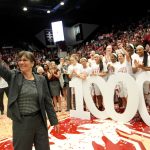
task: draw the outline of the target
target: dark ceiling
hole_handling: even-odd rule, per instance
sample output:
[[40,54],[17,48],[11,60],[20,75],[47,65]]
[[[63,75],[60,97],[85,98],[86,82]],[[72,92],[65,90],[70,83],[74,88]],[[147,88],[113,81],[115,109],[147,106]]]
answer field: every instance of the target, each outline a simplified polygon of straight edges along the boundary
[[[12,41],[18,39],[29,39],[37,33],[44,28],[50,28],[50,22],[58,20],[62,20],[65,26],[71,26],[78,22],[99,24],[101,26],[108,26],[114,23],[118,23],[123,21],[127,21],[130,19],[141,17],[148,14],[148,5],[144,2],[145,0],[140,3],[136,2],[136,7],[134,3],[132,6],[130,1],[120,1],[119,3],[114,1],[98,0],[65,0],[65,6],[60,6],[59,4],[61,0],[0,0],[0,41]],[[23,6],[27,6],[29,11],[25,12],[22,11]],[[52,12],[49,14],[45,13],[49,8]]]

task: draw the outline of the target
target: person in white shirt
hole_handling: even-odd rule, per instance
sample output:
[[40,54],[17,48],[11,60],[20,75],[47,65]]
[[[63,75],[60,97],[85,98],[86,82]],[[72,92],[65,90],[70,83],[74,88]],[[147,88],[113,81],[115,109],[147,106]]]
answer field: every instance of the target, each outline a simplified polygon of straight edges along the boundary
[[82,65],[78,63],[78,57],[76,55],[72,55],[70,58],[70,61],[71,65],[69,65],[68,70],[68,74],[71,79],[76,78],[80,78],[80,74],[82,73],[83,67]]
[[0,107],[1,115],[5,114],[4,113],[4,103],[3,102],[4,94],[5,92],[7,96],[8,94],[8,85],[6,81],[1,77],[0,78]]
[[116,66],[118,66],[119,61],[118,63],[117,58],[117,54],[116,53],[112,53],[111,56],[110,60],[111,58],[111,62],[108,62],[107,67],[108,73],[109,75],[114,74]]
[[137,75],[142,72],[145,71],[150,71],[150,57],[146,51],[144,51],[144,47],[142,45],[138,45],[136,48],[137,54],[139,55],[138,59],[135,59],[134,62],[135,68],[135,72],[133,72]]
[[84,57],[83,56],[80,60],[81,65],[83,66],[83,70],[81,74],[81,78],[83,79],[87,79],[85,78],[91,74],[91,68],[88,64],[87,59]]
[[[84,57],[83,56],[80,60],[81,65],[83,66],[83,70],[80,76],[81,78],[81,79],[85,80],[91,73],[91,68],[88,64],[87,59]],[[84,110],[87,110],[85,102],[84,103]]]
[[129,43],[131,44],[127,44],[126,49],[129,54],[129,55],[131,59],[132,70],[134,73],[135,69],[134,61],[139,59],[139,56],[136,52],[135,54],[135,49],[133,44]]
[[106,48],[106,53],[104,57],[103,58],[103,62],[107,64],[107,63],[111,62],[111,55],[113,50],[111,45],[108,45]]
[[[144,71],[150,71],[150,55],[147,55],[149,54],[145,51],[143,46],[142,45],[138,45],[136,48],[137,54],[139,55],[139,59],[138,59],[134,61],[135,68],[134,72],[135,70],[135,75],[136,77]],[[149,81],[146,81],[143,86],[144,97],[145,99],[147,101],[145,102],[149,104],[150,102],[146,102],[149,101],[150,101],[149,96],[150,90],[149,86],[150,88],[149,83],[150,85]]]
[[[102,61],[102,59],[99,54],[95,54],[94,57],[96,63],[91,66],[91,76],[100,76],[104,78],[104,80],[107,80],[107,67],[106,63]],[[92,90],[93,99],[95,103],[95,104],[98,108],[100,110],[104,110],[103,101],[103,97],[100,90],[99,89],[97,85],[93,83],[92,86],[93,87]]]
[[[122,52],[118,53],[118,62],[119,62],[115,67],[115,73],[127,73],[132,75],[132,69],[131,62],[131,58],[128,52],[122,47],[120,48],[123,50],[123,54]],[[116,90],[118,90],[120,100],[121,99],[120,103],[121,102],[120,106],[122,106],[123,110],[126,106],[127,102],[127,89],[125,85],[121,80],[117,85],[116,88]]]
[[[71,80],[73,80],[77,78],[81,78],[81,74],[83,70],[83,66],[82,65],[78,63],[78,58],[76,54],[72,54],[70,58],[70,65],[68,67],[68,75]],[[75,109],[76,105],[75,107],[75,93],[74,88],[71,88],[71,96],[72,94],[71,99],[71,105],[72,103],[71,108],[74,109]]]
[[92,50],[90,53],[90,58],[88,60],[89,66],[93,65],[95,63],[94,54],[95,56],[95,51]]
[[[108,72],[108,78],[115,73],[115,69],[117,68],[119,62],[117,61],[118,59],[117,58],[117,54],[116,53],[112,53],[111,56],[111,62],[108,62],[107,66]],[[116,105],[117,107],[119,103],[119,95],[117,87],[115,88],[114,97],[114,101]]]

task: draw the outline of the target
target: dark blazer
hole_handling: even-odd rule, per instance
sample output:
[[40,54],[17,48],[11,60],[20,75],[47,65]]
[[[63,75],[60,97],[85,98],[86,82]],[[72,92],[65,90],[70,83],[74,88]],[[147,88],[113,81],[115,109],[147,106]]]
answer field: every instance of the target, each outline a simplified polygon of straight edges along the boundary
[[[6,80],[9,86],[8,103],[8,108],[7,113],[8,117],[15,121],[21,121],[22,119],[20,114],[18,105],[17,100],[18,96],[22,86],[23,80],[23,76],[21,72],[17,70],[10,70],[8,69],[4,66],[0,64],[0,76]],[[59,123],[58,122],[52,103],[52,100],[49,92],[47,83],[45,77],[41,76],[38,75],[33,73],[36,83],[38,94],[40,107],[43,120],[47,128],[47,126],[46,111],[51,125],[55,125]]]

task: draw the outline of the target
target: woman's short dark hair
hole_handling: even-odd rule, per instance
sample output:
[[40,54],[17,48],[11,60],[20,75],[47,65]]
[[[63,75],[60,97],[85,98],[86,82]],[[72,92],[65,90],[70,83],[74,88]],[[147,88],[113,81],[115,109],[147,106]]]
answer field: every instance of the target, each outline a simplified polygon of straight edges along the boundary
[[19,59],[23,56],[24,56],[32,62],[34,62],[34,66],[36,63],[36,61],[33,53],[29,51],[20,51],[18,54],[18,59]]

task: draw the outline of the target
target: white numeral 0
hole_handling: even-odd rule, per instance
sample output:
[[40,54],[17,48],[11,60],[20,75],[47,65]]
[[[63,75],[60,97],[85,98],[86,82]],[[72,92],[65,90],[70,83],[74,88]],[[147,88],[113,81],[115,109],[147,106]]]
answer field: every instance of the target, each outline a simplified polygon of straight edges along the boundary
[[[147,111],[143,94],[143,82],[146,81],[150,81],[150,74],[149,72],[144,72],[139,76],[135,82],[135,79],[128,74],[123,73],[119,73],[110,77],[109,78],[107,82],[102,78],[100,77],[90,77],[85,80],[77,79],[73,79],[70,83],[70,87],[74,87],[75,89],[76,110],[72,110],[70,111],[70,115],[71,117],[75,117],[87,119],[90,119],[90,113],[83,110],[83,96],[85,101],[85,102],[89,111],[97,118],[104,119],[108,118],[112,118],[114,120],[125,123],[131,120],[139,109],[142,118],[146,124],[150,126],[150,117]],[[114,95],[114,91],[116,84],[120,81],[124,81],[122,82],[126,85],[128,96],[127,101],[127,105],[124,113],[121,114],[116,112],[114,108],[114,101],[113,99]],[[99,88],[103,96],[103,102],[105,107],[105,111],[99,111],[96,107],[94,103],[91,95],[90,90],[91,83],[96,83]]]

